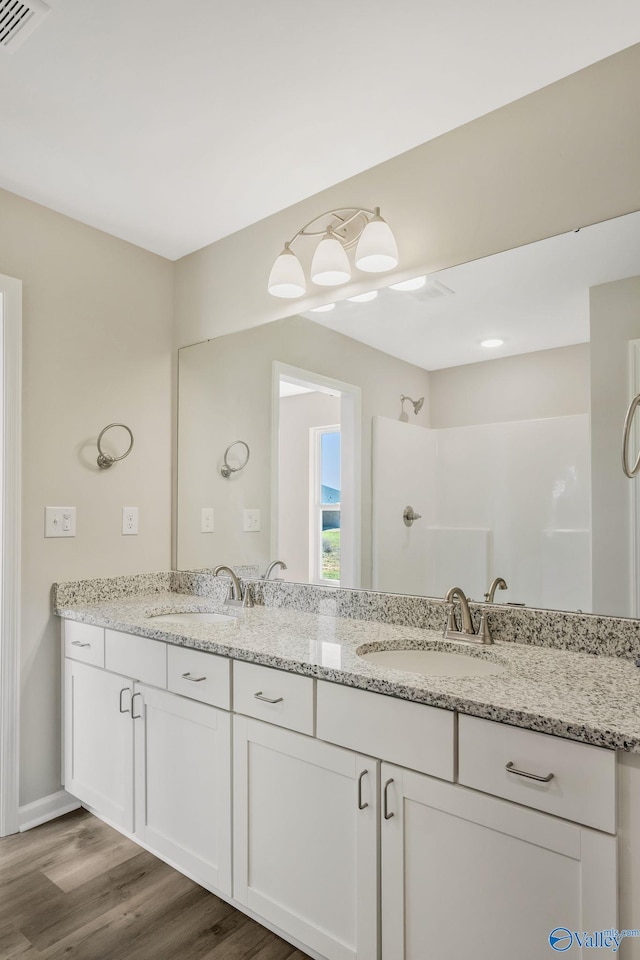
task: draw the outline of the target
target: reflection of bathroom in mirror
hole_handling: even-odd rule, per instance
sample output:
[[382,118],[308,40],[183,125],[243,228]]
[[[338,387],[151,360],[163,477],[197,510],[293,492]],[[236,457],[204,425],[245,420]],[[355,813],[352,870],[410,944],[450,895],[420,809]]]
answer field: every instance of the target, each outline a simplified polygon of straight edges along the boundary
[[[455,583],[480,600],[495,576],[504,576],[509,586],[495,600],[533,606],[637,616],[640,612],[636,570],[640,562],[635,485],[623,476],[620,453],[623,421],[630,398],[640,391],[640,212],[440,272],[413,290],[385,288],[370,302],[341,301],[332,309],[291,317],[181,349],[179,365],[178,567],[194,569],[225,563],[255,566],[261,575],[276,556],[286,562],[285,579],[441,597]],[[225,482],[219,475],[219,453],[238,436],[252,447],[248,468]],[[259,510],[259,529],[245,530],[245,510]],[[203,532],[202,509],[214,508],[213,532]],[[402,517],[408,505],[421,517],[408,525]]]

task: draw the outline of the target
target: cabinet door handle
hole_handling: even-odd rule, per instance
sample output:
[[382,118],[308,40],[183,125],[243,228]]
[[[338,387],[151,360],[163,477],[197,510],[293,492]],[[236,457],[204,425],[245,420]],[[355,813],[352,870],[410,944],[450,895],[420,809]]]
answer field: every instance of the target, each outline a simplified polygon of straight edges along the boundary
[[358,810],[364,810],[369,806],[369,802],[362,803],[362,782],[364,777],[368,774],[368,770],[366,769],[360,773],[358,780]]
[[513,762],[509,761],[505,766],[505,770],[509,773],[540,782],[550,782],[554,777],[553,773],[543,776],[538,775],[519,769],[514,766]]
[[136,697],[142,697],[142,693],[138,691],[133,694],[131,700],[131,716],[133,720],[142,718],[142,713],[136,715],[133,711],[133,705]]
[[124,693],[127,692],[131,695],[131,691],[129,687],[125,687],[120,690],[119,699],[119,710],[121,714],[127,713],[131,714],[131,708],[132,700],[130,700],[130,704],[128,708],[123,708],[122,698]]
[[626,415],[624,423],[622,449],[622,462],[624,474],[631,479],[635,478],[640,471],[640,454],[632,466],[629,459],[629,441],[635,413],[640,403],[640,393],[631,402]]
[[391,778],[385,782],[383,794],[384,802],[384,819],[387,820],[391,819],[396,814],[388,811],[388,787],[395,781]]
[[262,691],[254,693],[254,698],[271,704],[275,704],[283,702],[283,697],[274,698],[270,698],[264,695]]
[[81,647],[83,648],[92,646],[90,642],[81,642],[77,640],[71,642],[71,646]]
[[201,682],[206,680],[207,678],[206,676],[202,676],[196,677],[192,676],[189,672],[182,674],[182,678],[194,682]]

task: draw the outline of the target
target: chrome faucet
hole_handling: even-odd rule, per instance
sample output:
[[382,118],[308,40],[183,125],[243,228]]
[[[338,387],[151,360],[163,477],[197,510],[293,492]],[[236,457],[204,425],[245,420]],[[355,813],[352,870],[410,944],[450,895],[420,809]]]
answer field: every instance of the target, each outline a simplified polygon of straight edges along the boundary
[[252,592],[249,584],[246,584],[244,590],[240,581],[234,571],[228,565],[217,565],[213,571],[213,575],[217,577],[220,573],[224,573],[230,577],[229,591],[226,602],[244,606],[245,607],[254,607],[254,602]]
[[496,589],[505,590],[509,588],[505,580],[501,577],[496,577],[491,584],[488,591],[484,594],[485,602],[493,605]]
[[[483,611],[479,632],[475,632],[467,597],[461,587],[452,587],[445,596],[445,601],[451,604],[444,632],[444,639],[450,639],[487,644],[493,643],[489,631],[485,613]],[[455,601],[459,602],[461,613],[461,627],[459,630],[456,619],[455,606]]]
[[280,560],[273,560],[268,566],[265,572],[262,576],[262,580],[269,580],[272,572],[275,568],[279,566],[283,571],[287,569],[287,564]]

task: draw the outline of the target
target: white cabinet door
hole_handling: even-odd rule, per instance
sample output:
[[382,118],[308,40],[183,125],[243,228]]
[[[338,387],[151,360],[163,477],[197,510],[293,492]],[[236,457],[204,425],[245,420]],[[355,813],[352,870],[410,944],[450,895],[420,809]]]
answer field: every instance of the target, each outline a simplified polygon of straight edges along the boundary
[[133,683],[127,678],[81,662],[65,658],[65,703],[64,726],[65,748],[65,790],[129,833],[133,830],[133,730],[130,710]]
[[374,960],[377,956],[377,868],[378,762],[345,749],[255,720],[238,716],[234,718],[234,896],[239,902],[329,960]]
[[144,843],[206,886],[231,895],[231,724],[229,714],[222,710],[153,688],[137,684],[134,702],[136,772],[136,833]]
[[[556,927],[568,932],[557,931],[557,949],[569,949],[568,934],[615,928],[616,924],[616,838],[457,786],[384,764],[381,773],[383,803],[382,832],[382,960],[461,960],[468,957],[477,960],[534,960],[555,955],[548,938]],[[571,956],[590,954],[573,943]]]

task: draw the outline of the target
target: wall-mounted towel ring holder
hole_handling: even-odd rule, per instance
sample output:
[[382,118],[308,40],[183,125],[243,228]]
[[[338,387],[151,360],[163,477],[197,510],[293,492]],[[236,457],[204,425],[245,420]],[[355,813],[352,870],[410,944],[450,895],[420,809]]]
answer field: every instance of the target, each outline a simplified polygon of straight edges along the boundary
[[[108,469],[116,462],[120,461],[127,457],[133,448],[134,440],[133,434],[130,428],[124,424],[120,423],[111,423],[104,428],[99,434],[97,442],[98,454],[97,463],[100,469]],[[128,448],[125,453],[117,457],[112,456],[104,452],[101,447],[101,442],[103,437],[108,430],[117,427],[121,428],[128,432],[130,439],[130,443]]]
[[[231,443],[225,451],[223,460],[224,460],[223,466],[219,469],[221,474],[224,478],[229,478],[233,473],[241,471],[248,463],[250,456],[250,450],[248,445],[245,441],[239,440]],[[227,461],[227,457],[232,449],[235,445],[240,445],[244,447],[246,451],[246,458],[240,465],[233,467]]]
[[633,466],[631,466],[629,458],[629,445],[631,430],[635,413],[640,403],[640,394],[638,394],[631,402],[626,415],[624,424],[622,450],[622,460],[623,470],[626,476],[631,479],[635,478],[640,471],[640,453],[637,457]]

